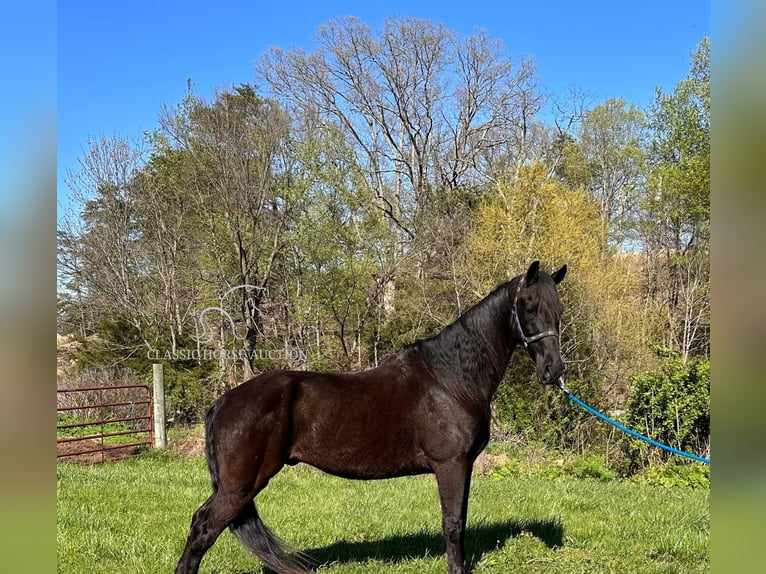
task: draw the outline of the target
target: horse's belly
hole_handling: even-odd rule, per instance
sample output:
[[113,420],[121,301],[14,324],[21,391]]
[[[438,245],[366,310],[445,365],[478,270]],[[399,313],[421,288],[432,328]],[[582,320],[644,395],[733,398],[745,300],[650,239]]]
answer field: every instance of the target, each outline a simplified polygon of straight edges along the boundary
[[419,474],[430,472],[429,468],[423,464],[391,465],[375,465],[366,464],[361,461],[345,464],[341,464],[336,461],[329,461],[324,459],[315,461],[307,460],[299,460],[325,472],[337,476],[350,479],[367,480],[392,478],[396,477]]
[[423,473],[429,470],[426,459],[412,435],[399,429],[395,430],[386,425],[371,428],[363,426],[351,428],[347,425],[331,425],[326,428],[310,428],[294,437],[293,445],[289,457],[292,462],[303,462],[316,467],[328,473],[348,478],[366,479],[383,478]]
[[344,460],[335,458],[319,457],[296,457],[293,461],[306,463],[327,473],[345,478],[352,479],[366,480],[391,478],[430,472],[430,468],[423,462],[412,460],[403,462],[399,461],[395,464],[391,464],[390,461],[374,461],[367,459]]

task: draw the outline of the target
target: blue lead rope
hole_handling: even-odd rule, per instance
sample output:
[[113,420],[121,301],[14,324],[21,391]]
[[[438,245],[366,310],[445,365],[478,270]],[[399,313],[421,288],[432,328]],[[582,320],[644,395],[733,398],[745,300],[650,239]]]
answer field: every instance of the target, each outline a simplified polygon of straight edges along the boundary
[[560,380],[556,383],[567,395],[569,398],[589,412],[619,429],[635,437],[648,443],[666,450],[675,454],[696,460],[709,465],[711,459],[702,457],[676,449],[672,447],[658,442],[626,427],[618,422],[601,413],[581,400],[570,392]]

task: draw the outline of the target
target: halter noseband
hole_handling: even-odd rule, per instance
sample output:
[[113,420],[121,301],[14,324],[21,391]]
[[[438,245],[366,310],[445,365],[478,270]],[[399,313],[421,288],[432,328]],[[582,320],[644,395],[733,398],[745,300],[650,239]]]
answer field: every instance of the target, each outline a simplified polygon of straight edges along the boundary
[[521,287],[524,282],[524,276],[519,281],[513,302],[512,311],[513,322],[517,329],[521,337],[521,340],[525,348],[528,348],[528,345],[541,339],[550,336],[559,337],[559,333],[552,330],[546,331],[527,337],[521,325],[517,309],[517,301]]

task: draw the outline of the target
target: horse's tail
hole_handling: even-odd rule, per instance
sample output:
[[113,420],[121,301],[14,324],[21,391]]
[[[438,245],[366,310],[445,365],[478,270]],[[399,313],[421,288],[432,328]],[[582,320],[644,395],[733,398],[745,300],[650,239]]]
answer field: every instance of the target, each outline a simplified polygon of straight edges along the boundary
[[207,412],[205,422],[205,452],[212,484],[213,491],[217,492],[219,485],[219,471],[213,443],[213,426],[215,417],[222,403],[220,398],[212,404]]
[[304,574],[311,568],[311,562],[305,554],[294,551],[272,533],[263,523],[253,502],[250,502],[230,526],[231,530],[247,548],[255,554],[271,569],[280,574]]

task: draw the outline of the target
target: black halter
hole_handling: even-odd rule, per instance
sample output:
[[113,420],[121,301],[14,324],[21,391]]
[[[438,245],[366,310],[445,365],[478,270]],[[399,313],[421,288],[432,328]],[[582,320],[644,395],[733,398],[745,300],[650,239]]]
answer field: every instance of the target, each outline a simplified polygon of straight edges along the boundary
[[550,336],[559,337],[559,333],[552,330],[546,331],[527,337],[521,325],[517,310],[517,301],[520,290],[524,281],[524,276],[519,281],[513,303],[512,312],[513,322],[519,333],[523,344],[526,349],[528,345],[541,339]]

